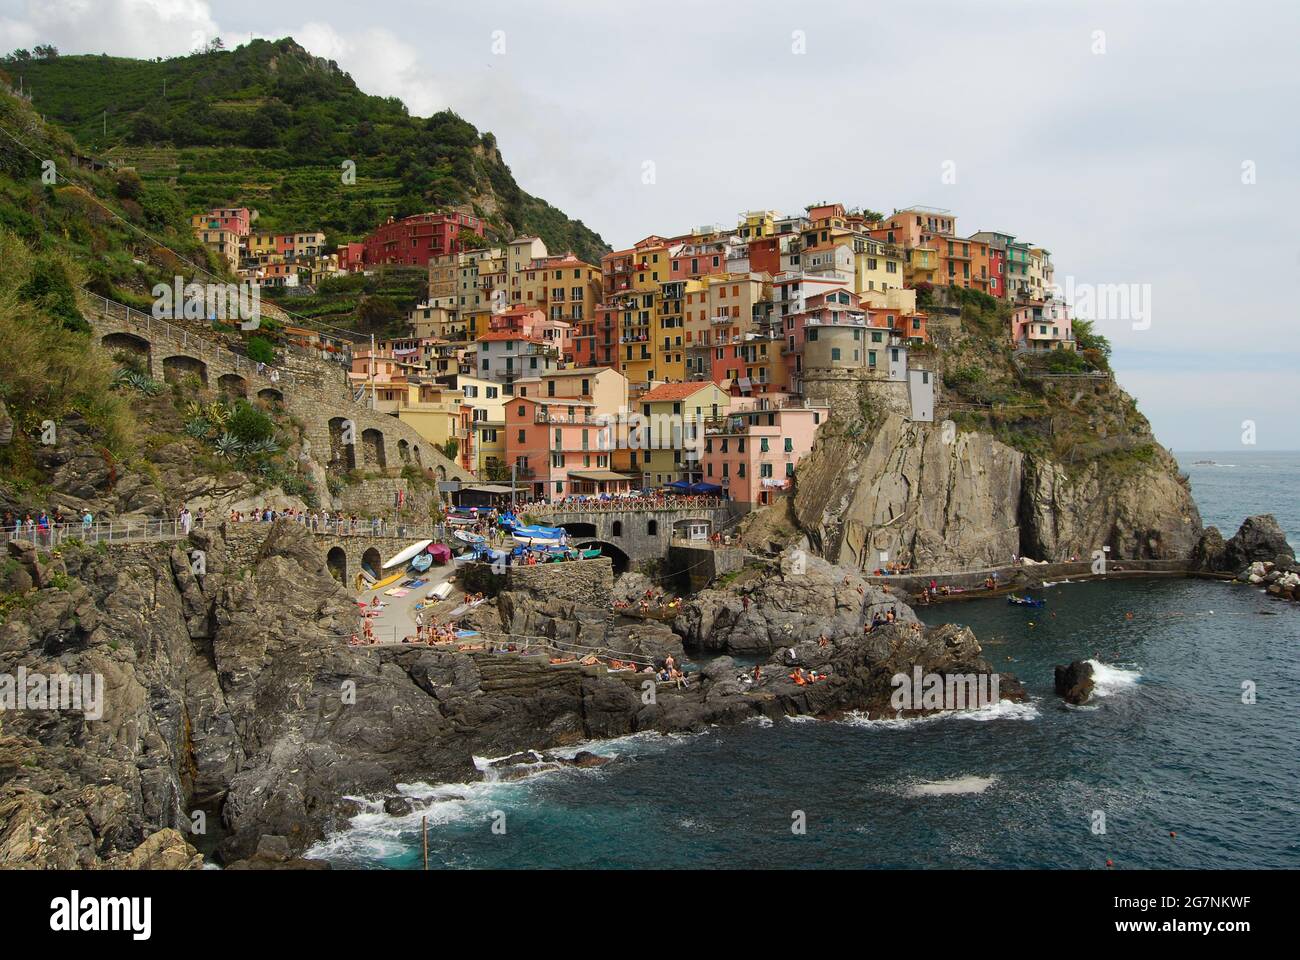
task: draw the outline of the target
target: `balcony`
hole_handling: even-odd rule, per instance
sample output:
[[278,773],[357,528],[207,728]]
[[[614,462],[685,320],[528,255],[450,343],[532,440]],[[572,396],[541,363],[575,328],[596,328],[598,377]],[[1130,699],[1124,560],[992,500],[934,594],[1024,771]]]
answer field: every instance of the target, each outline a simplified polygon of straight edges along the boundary
[[572,416],[550,413],[540,409],[535,412],[534,422],[538,424],[559,425],[576,425],[589,426],[601,428],[612,424],[588,414],[576,414]]

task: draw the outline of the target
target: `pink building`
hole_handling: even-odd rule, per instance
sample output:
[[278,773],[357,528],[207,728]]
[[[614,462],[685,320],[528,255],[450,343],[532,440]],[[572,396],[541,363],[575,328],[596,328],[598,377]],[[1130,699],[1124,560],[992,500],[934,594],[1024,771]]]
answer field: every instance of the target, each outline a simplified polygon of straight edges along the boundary
[[1059,349],[1074,350],[1075,346],[1068,306],[1061,300],[1028,301],[1016,307],[1011,319],[1012,339],[1017,350],[1043,351]]
[[558,350],[566,361],[574,361],[574,330],[568,322],[548,317],[543,310],[520,303],[502,312],[494,314],[489,319],[489,332],[506,332],[518,334],[522,338],[542,341]]
[[230,231],[240,237],[249,236],[253,213],[247,208],[216,208],[204,213],[196,214],[191,217],[192,226],[197,229],[220,230]]
[[829,419],[829,407],[806,406],[802,400],[757,401],[752,409],[732,410],[727,417],[727,426],[723,431],[708,434],[702,459],[704,482],[722,485],[730,499],[753,506],[762,506],[771,503],[776,495],[787,491],[793,479],[797,464],[811,449],[819,427]]
[[542,499],[556,499],[571,494],[613,493],[632,489],[633,479],[611,471],[611,452],[602,448],[602,429],[607,422],[596,419],[595,403],[571,397],[560,398],[516,397],[507,402],[505,409],[505,459],[517,468],[517,478],[522,482],[531,484],[532,496]]
[[358,241],[339,245],[337,252],[339,269],[344,272],[354,272],[362,270],[364,266],[364,245]]

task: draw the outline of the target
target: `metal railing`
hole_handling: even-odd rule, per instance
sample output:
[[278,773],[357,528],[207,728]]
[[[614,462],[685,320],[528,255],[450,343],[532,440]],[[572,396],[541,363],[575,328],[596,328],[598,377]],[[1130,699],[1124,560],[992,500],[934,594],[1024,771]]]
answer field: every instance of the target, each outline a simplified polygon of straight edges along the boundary
[[194,523],[184,524],[178,519],[144,518],[104,522],[95,521],[89,524],[80,521],[43,526],[18,523],[0,530],[0,543],[16,542],[33,544],[36,548],[51,548],[74,542],[93,544],[97,543],[120,544],[184,539],[194,527]]
[[[220,345],[216,341],[123,304],[93,293],[83,293],[85,297],[96,305],[103,318],[109,320],[120,320],[143,330],[147,340],[156,332],[180,342],[181,348],[195,352],[198,360],[221,359],[233,366],[236,372],[241,375],[261,377],[276,386],[283,382],[296,385],[316,385],[320,378],[307,378],[288,369],[258,362]],[[300,350],[289,345],[287,353]]]

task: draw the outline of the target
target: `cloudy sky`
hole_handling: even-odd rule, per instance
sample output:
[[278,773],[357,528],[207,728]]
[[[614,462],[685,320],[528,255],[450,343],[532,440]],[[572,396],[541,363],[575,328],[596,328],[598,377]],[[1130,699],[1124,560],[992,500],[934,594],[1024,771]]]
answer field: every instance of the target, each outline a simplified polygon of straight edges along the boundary
[[1059,281],[1080,290],[1132,290],[1129,311],[1105,310],[1097,325],[1115,343],[1115,367],[1166,445],[1179,450],[1243,450],[1244,424],[1252,422],[1257,449],[1300,449],[1300,328],[1294,296],[1300,265],[1300,134],[1297,130],[1300,3],[889,2],[760,0],[681,7],[582,0],[470,3],[221,0],[0,0],[0,50],[50,41],[64,51],[153,57],[184,54],[200,39],[220,35],[229,46],[257,37],[293,36],[315,53],[336,60],[367,92],[398,96],[419,116],[449,106],[483,130],[492,130],[521,185],[595,228],[615,247],[766,207],[792,212],[821,199],[884,210],[918,203],[952,210],[961,233],[997,229],[1051,249]]

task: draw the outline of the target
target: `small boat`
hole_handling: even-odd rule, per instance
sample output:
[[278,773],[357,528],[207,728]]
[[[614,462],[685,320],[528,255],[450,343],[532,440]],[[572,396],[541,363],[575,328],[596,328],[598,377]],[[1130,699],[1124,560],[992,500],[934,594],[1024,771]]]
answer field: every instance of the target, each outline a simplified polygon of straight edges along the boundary
[[456,530],[453,534],[455,538],[470,544],[481,544],[486,543],[486,537],[481,535],[462,530]]
[[440,601],[445,600],[451,593],[453,588],[450,581],[444,581],[436,586],[426,595],[426,599]]
[[524,546],[539,547],[561,546],[567,541],[567,532],[558,528],[520,527],[513,530],[512,535],[516,542]]
[[567,531],[560,527],[550,527],[538,525],[513,525],[508,528],[514,536],[530,538],[537,540],[560,540],[568,536]]
[[407,576],[404,570],[393,574],[370,585],[370,590],[379,590],[397,582]]
[[477,523],[480,518],[474,514],[457,514],[453,513],[446,516],[446,522],[453,525],[471,525]]
[[427,552],[415,556],[411,562],[411,568],[416,571],[421,573],[427,571],[433,563],[433,556]]
[[382,569],[388,569],[406,562],[425,550],[433,541],[428,539],[424,539],[413,544],[396,554],[382,565]]
[[1020,597],[1012,595],[1007,598],[1009,604],[1019,606],[1037,608],[1046,607],[1046,599],[1037,599],[1026,597]]

